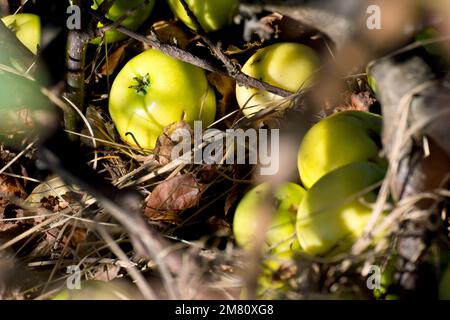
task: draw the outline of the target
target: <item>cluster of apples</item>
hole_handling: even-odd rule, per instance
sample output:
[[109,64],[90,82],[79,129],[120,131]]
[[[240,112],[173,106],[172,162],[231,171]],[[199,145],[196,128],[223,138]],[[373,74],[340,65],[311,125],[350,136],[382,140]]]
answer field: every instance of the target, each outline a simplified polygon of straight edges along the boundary
[[[275,196],[279,200],[272,227],[267,236],[268,245],[283,243],[283,239],[292,238],[292,233],[296,231],[296,237],[289,244],[292,249],[300,247],[303,252],[316,256],[332,255],[346,250],[356,238],[360,236],[370,217],[372,210],[370,206],[376,199],[376,186],[384,177],[386,169],[386,161],[380,157],[380,133],[382,125],[382,118],[376,114],[360,111],[344,111],[324,119],[311,128],[303,139],[298,154],[298,166],[301,180],[304,188],[293,183],[289,183],[280,189],[281,193]],[[245,195],[237,208],[234,220],[234,232],[237,242],[245,248],[253,238],[255,230],[250,227],[257,224],[258,206],[266,196],[263,191],[264,186],[258,186]]]
[[[115,79],[110,92],[109,107],[110,115],[122,139],[132,145],[150,150],[154,148],[157,140],[167,126],[175,122],[184,121],[191,124],[197,120],[201,120],[205,128],[215,121],[216,109],[216,101],[215,92],[208,83],[204,70],[172,58],[156,50],[150,49],[130,60],[119,73]],[[242,70],[246,74],[293,93],[308,86],[320,64],[318,54],[312,49],[299,43],[278,43],[257,51],[245,64]],[[187,0],[186,2],[204,30],[208,32],[216,31],[231,23],[239,4],[239,0]],[[155,5],[155,0],[116,0],[105,17],[115,22],[128,13],[128,17],[119,23],[128,29],[136,30],[148,19]],[[38,50],[41,36],[40,18],[32,14],[15,14],[2,19],[5,24],[13,30],[20,41],[31,51],[36,54]],[[250,116],[282,98],[268,92],[237,85],[236,90],[237,101],[245,115]],[[176,16],[190,28],[195,30],[196,26],[179,0],[168,0],[168,4]],[[108,30],[103,37],[92,40],[92,44],[110,43],[122,40],[126,36],[116,30]],[[92,9],[97,10],[104,0],[92,0]],[[99,22],[98,28],[104,26]]]
[[[298,167],[303,187],[291,182],[282,185],[275,193],[276,204],[274,208],[272,223],[266,231],[266,246],[264,250],[270,256],[264,262],[265,270],[260,278],[260,287],[267,289],[268,284],[282,286],[280,282],[270,278],[283,264],[288,263],[299,252],[313,256],[327,257],[346,252],[362,234],[372,215],[371,205],[376,201],[377,195],[376,188],[385,175],[387,163],[380,155],[381,150],[380,137],[382,118],[378,115],[361,111],[345,111],[333,115],[320,121],[309,130],[301,143],[298,154]],[[257,232],[261,232],[258,217],[263,209],[265,199],[271,196],[268,192],[269,188],[266,183],[252,189],[246,194],[238,205],[234,216],[233,229],[236,242],[245,249],[249,250],[253,247]]]
[[[214,91],[208,83],[205,72],[201,69],[170,57],[156,50],[150,49],[130,60],[120,72],[116,78],[111,89],[109,111],[118,131],[124,140],[131,144],[140,146],[147,149],[153,149],[159,136],[163,133],[164,128],[171,124],[182,120],[190,124],[197,120],[202,121],[203,126],[207,127],[214,121],[216,113],[216,100]],[[298,43],[278,43],[259,50],[245,63],[242,72],[293,93],[310,85],[313,76],[319,65],[319,58],[313,49]],[[282,98],[269,92],[237,85],[236,90],[236,96],[239,105],[246,116],[250,116],[272,104],[282,101]]]
[[[119,73],[113,84],[110,95],[109,112],[122,139],[128,143],[150,150],[155,147],[157,139],[168,125],[182,120],[190,124],[199,119],[205,128],[214,122],[216,111],[216,100],[214,91],[209,85],[203,70],[170,57],[158,51],[150,49],[130,60]],[[312,49],[299,43],[278,43],[259,50],[246,62],[242,70],[246,74],[293,93],[310,85],[315,72],[319,67],[319,55]],[[229,24],[236,11],[239,2],[235,0],[220,1],[200,0],[192,0],[187,3],[205,31],[215,31]],[[237,102],[245,115],[250,116],[282,98],[268,92],[236,85]],[[169,4],[176,16],[194,30],[195,26],[179,0],[168,0]]]

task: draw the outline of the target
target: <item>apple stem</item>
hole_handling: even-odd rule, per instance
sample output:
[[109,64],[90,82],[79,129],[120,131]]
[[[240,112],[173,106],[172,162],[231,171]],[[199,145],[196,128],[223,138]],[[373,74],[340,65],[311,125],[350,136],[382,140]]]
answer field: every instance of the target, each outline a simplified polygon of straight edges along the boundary
[[142,76],[137,76],[133,78],[137,83],[137,85],[130,86],[129,88],[135,90],[137,94],[142,95],[146,95],[150,86],[150,78],[148,72],[146,75]]

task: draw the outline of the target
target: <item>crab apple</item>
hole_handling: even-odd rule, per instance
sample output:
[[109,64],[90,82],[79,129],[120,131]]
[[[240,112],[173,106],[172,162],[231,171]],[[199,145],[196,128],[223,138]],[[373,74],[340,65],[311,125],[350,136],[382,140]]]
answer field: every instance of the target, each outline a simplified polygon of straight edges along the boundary
[[333,170],[351,163],[368,161],[381,165],[386,165],[386,160],[380,157],[381,143],[382,117],[372,113],[352,110],[338,113],[326,118],[319,122],[310,129],[305,136],[299,149],[298,156],[298,167],[301,179],[306,189],[310,188],[322,177]]
[[130,60],[119,73],[113,83],[110,94],[109,107],[110,114],[117,129],[122,138],[132,145],[137,145],[146,149],[153,149],[159,136],[164,132],[164,128],[174,123],[182,121],[191,124],[197,120],[202,121],[203,126],[208,126],[214,121],[216,112],[216,103],[214,90],[209,86],[204,70],[173,58],[155,49],[149,49]]
[[308,191],[300,204],[297,217],[297,234],[302,250],[311,255],[316,256],[331,255],[342,252],[349,248],[355,239],[361,236],[372,214],[372,209],[368,204],[375,202],[377,195],[375,191],[367,191],[385,177],[385,170],[376,164],[367,162],[359,163],[353,163],[335,170],[324,176]]
[[[259,50],[243,65],[242,72],[252,77],[293,93],[306,88],[311,84],[315,74],[320,65],[320,59],[317,53],[311,48],[302,44],[296,43],[277,43]],[[258,89],[237,85],[236,88],[236,96],[239,105],[245,115],[249,116],[264,109],[272,103],[282,101],[283,98],[272,93]]]
[[[230,24],[238,10],[239,4],[239,0],[185,0],[190,9],[197,19],[202,28],[207,32],[217,31]],[[185,24],[191,29],[196,30],[196,25],[189,16],[182,3],[180,0],[168,0],[168,3],[174,14]]]
[[[155,0],[115,0],[113,4],[106,15],[106,18],[112,21],[117,21],[126,15],[128,16],[119,24],[131,30],[136,30],[147,20],[151,13],[155,4]],[[126,35],[116,30],[108,30],[104,36],[105,43],[113,43],[125,39]],[[92,9],[96,11],[105,0],[92,0]],[[96,38],[90,42],[97,45],[104,39],[100,38]],[[100,21],[97,27],[100,28],[105,27]],[[133,11],[133,9],[138,8],[141,4],[142,7]]]
[[18,14],[6,16],[1,19],[6,26],[11,29],[16,36],[32,53],[36,54],[38,50],[40,44],[41,36],[41,21],[39,16],[33,14],[23,13],[22,14]]
[[[296,184],[292,183],[286,183],[276,190],[274,196],[276,203],[274,204],[276,210],[272,219],[271,225],[266,232],[266,242],[268,247],[276,247],[273,252],[287,252],[295,249],[299,249],[298,242],[295,236],[295,229],[296,213],[300,202],[305,192],[303,188]],[[245,249],[251,249],[253,240],[258,231],[258,223],[261,210],[261,205],[268,196],[269,184],[261,184],[250,190],[243,198],[238,205],[235,214],[233,224],[233,230],[236,241],[239,245]]]

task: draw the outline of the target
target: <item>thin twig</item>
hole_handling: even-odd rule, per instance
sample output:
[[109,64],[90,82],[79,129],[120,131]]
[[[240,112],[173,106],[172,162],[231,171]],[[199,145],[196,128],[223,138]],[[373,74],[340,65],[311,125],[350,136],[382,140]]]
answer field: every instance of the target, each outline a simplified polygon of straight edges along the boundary
[[188,15],[196,27],[197,33],[207,45],[210,49],[214,56],[216,56],[225,66],[229,75],[233,77],[241,73],[231,61],[223,52],[218,45],[214,44],[209,38],[207,34],[196,16],[190,8],[186,1],[187,0],[179,0],[183,6]]
[[127,256],[119,246],[105,229],[101,226],[97,226],[97,229],[102,237],[108,245],[113,253],[118,257],[123,264],[127,264],[130,266],[127,270],[129,274],[133,279],[145,299],[150,300],[156,300],[157,296],[138,269],[131,263]]
[[[227,69],[217,64],[200,58],[174,45],[163,43],[159,40],[156,34],[152,29],[148,38],[130,30],[122,26],[119,26],[115,29],[129,37],[141,42],[174,58],[196,66],[208,71],[220,74],[234,79],[239,84],[247,87],[251,87],[270,92],[282,97],[288,97],[292,95],[292,93],[252,77],[248,76],[243,73],[240,73],[234,76],[230,75]],[[97,13],[90,11],[91,14],[101,22],[106,25],[113,23],[113,22],[106,18],[99,16]]]

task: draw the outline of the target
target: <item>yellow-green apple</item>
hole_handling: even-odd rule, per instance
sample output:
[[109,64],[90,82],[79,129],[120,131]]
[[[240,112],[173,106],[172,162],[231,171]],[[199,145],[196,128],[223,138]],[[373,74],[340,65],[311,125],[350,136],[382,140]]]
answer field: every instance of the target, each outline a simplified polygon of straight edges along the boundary
[[[272,252],[288,252],[295,249],[299,249],[298,242],[295,236],[295,223],[298,206],[305,192],[303,188],[296,184],[292,183],[286,183],[277,190],[274,195],[275,200],[274,207],[275,210],[270,227],[266,232],[266,241],[268,248],[274,247]],[[236,241],[239,245],[245,249],[251,249],[255,237],[258,232],[265,232],[258,229],[260,218],[259,218],[262,208],[261,206],[270,195],[268,194],[269,188],[269,184],[261,184],[250,190],[243,198],[238,205],[235,214],[233,224],[233,230]]]
[[375,163],[381,165],[385,165],[385,159],[380,157],[381,145],[381,140],[382,118],[376,114],[360,111],[345,111],[333,115],[320,121],[309,130],[302,141],[298,154],[298,167],[302,182],[307,189],[313,186],[321,177],[335,169],[354,162],[361,162],[366,161]]
[[[105,17],[112,21],[117,21],[126,15],[128,16],[119,24],[131,30],[136,30],[147,20],[151,13],[155,4],[155,0],[115,0]],[[122,40],[127,36],[116,30],[108,30],[104,36],[105,43],[111,43]],[[97,10],[100,5],[105,1],[103,0],[93,0],[92,9]],[[99,44],[103,39],[97,38],[90,42],[94,44]],[[98,28],[102,28],[104,26],[100,21],[98,24]],[[147,3],[143,2],[147,1]]]
[[33,14],[24,13],[20,14],[10,15],[2,18],[3,23],[14,32],[17,37],[29,50],[35,54],[37,53],[40,44],[41,36],[41,21],[39,16]]
[[[239,4],[239,0],[185,0],[190,9],[197,19],[203,29],[207,32],[216,31],[231,23],[233,18],[237,12]],[[190,28],[196,31],[196,26],[188,14],[180,0],[168,0],[168,3],[174,14]]]
[[368,190],[381,181],[385,174],[385,170],[376,164],[367,162],[353,163],[335,170],[322,177],[312,188],[308,190],[299,207],[297,219],[297,234],[302,251],[314,256],[331,255],[344,251],[349,248],[355,239],[361,235],[371,216],[372,210],[369,204],[375,202],[377,196],[376,192]]
[[159,136],[163,133],[165,127],[177,122],[183,121],[190,124],[197,120],[201,121],[204,127],[209,125],[215,120],[216,108],[215,93],[208,83],[205,73],[202,69],[180,61],[168,56],[161,52],[154,49],[150,49],[131,59],[120,72],[114,81],[111,90],[109,104],[110,115],[119,133],[124,140],[133,145],[137,145],[147,149],[153,149]]
[[[315,73],[320,65],[320,59],[317,53],[311,48],[302,44],[296,43],[278,43],[259,50],[243,65],[242,72],[250,76],[268,83],[275,86],[293,93],[306,88],[311,84]],[[243,113],[248,116],[262,110],[272,103],[278,101],[282,101],[281,97],[269,92],[243,86],[237,84],[236,89],[236,95],[239,106],[243,109]]]

